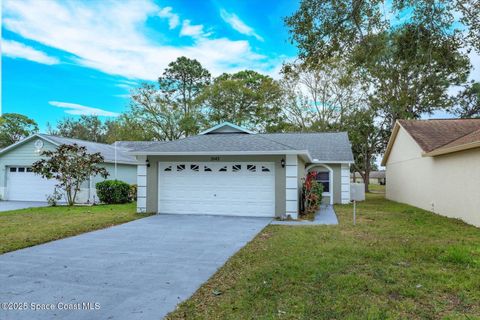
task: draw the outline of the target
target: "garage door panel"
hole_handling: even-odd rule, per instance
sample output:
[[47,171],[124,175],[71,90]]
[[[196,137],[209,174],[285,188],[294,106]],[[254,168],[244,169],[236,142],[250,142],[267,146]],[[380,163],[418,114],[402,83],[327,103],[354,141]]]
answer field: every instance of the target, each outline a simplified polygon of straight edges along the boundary
[[47,196],[53,194],[57,180],[51,180],[45,179],[40,176],[33,173],[29,167],[7,167],[7,190],[6,199],[16,201],[47,201]]
[[[195,214],[230,215],[253,216],[274,216],[275,206],[275,185],[274,164],[253,162],[240,163],[165,163],[159,162],[159,213]],[[248,171],[247,167],[256,171]],[[221,169],[227,171],[222,173]],[[205,171],[207,167],[210,171]]]

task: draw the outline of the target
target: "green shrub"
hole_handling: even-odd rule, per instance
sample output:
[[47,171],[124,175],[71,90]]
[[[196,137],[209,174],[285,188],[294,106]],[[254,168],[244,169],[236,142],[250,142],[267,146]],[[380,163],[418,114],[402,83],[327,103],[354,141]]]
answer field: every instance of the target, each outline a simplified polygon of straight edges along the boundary
[[130,194],[130,190],[131,186],[127,183],[117,180],[106,180],[96,184],[97,195],[100,201],[107,204],[117,204],[126,203],[131,201]]

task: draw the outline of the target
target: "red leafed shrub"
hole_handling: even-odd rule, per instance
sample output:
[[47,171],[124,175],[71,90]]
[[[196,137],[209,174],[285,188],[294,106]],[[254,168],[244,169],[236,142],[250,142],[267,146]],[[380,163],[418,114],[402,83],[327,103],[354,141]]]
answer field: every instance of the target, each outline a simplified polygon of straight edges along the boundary
[[316,180],[317,176],[317,171],[312,171],[307,174],[304,180],[303,187],[304,214],[313,214],[319,209],[322,199],[323,185]]

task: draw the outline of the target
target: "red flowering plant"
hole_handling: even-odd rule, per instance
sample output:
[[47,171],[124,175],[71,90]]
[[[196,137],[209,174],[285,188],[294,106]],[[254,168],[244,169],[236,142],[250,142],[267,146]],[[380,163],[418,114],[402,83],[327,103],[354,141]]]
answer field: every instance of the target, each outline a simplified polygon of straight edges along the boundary
[[303,214],[307,215],[310,214],[314,214],[319,208],[321,203],[323,190],[323,185],[317,181],[317,171],[310,171],[306,176],[303,183],[303,197],[304,207]]

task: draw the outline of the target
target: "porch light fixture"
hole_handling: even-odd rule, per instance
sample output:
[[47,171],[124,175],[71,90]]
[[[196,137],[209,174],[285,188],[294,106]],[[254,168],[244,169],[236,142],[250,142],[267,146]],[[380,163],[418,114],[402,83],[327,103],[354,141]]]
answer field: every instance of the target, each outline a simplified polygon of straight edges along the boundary
[[281,160],[281,167],[284,168],[285,168],[285,160],[283,157]]
[[149,159],[146,160],[147,166],[148,167],[150,167]]

